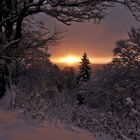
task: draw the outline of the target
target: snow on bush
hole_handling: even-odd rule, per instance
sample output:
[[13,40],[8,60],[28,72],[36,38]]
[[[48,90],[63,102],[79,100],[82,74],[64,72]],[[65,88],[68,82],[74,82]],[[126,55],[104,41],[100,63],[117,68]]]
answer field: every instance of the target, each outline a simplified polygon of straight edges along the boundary
[[86,105],[81,106],[69,104],[66,103],[65,99],[63,99],[63,100],[56,95],[56,98],[52,99],[47,99],[45,102],[40,96],[36,95],[36,97],[34,97],[30,98],[30,105],[25,104],[25,109],[32,112],[32,116],[35,118],[38,118],[40,114],[42,120],[43,119],[47,118],[47,119],[52,121],[56,120],[56,123],[58,119],[59,120],[67,124],[69,124],[88,130],[92,132],[98,136],[101,136],[105,134],[110,135],[115,139],[119,139],[128,140],[128,139],[135,140],[139,140],[140,138],[140,117],[138,113],[135,113],[134,109],[132,109],[131,113],[127,116],[119,117],[117,114],[110,112],[107,113],[103,112],[102,113],[97,110],[89,109],[91,108],[84,106]]

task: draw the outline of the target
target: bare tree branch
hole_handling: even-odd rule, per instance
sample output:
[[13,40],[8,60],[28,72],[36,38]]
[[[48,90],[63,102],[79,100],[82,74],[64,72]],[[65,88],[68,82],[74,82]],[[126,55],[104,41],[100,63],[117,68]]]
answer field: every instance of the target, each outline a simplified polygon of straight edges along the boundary
[[118,4],[120,4],[128,9],[133,15],[137,20],[140,20],[140,0],[9,0],[8,2],[4,0],[1,0],[0,5],[0,31],[3,36],[3,38],[7,40],[8,43],[12,40],[16,40],[21,37],[22,29],[22,25],[24,20],[27,16],[41,12],[43,12],[51,16],[64,23],[65,24],[70,25],[72,21],[81,22],[87,20],[93,20],[94,22],[98,22],[102,19],[107,15],[108,15],[107,10],[108,8],[112,8]]
[[16,39],[18,40],[13,40],[8,43],[1,48],[0,51],[0,56],[1,58],[0,59],[10,58],[8,59],[11,60],[15,57],[11,56],[7,56],[6,51],[8,48],[11,48],[11,46],[16,45],[20,42],[20,39]]

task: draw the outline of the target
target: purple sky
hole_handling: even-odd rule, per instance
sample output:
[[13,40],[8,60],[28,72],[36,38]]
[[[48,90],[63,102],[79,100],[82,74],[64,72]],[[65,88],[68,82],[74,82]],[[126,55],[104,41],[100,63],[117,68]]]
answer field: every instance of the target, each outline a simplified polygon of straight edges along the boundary
[[108,15],[105,19],[104,18],[100,24],[95,24],[92,22],[77,23],[73,23],[71,26],[67,26],[59,22],[54,19],[43,16],[45,20],[46,25],[53,29],[55,27],[60,31],[65,31],[66,36],[63,38],[62,43],[61,43],[56,46],[50,48],[50,50],[52,57],[53,58],[57,59],[58,57],[62,57],[71,54],[71,55],[80,56],[85,52],[90,56],[88,57],[97,58],[101,58],[103,59],[112,57],[112,50],[115,46],[115,42],[120,39],[122,38],[126,38],[127,36],[127,31],[129,31],[132,26],[135,27],[140,27],[140,22],[137,22],[132,15],[128,11],[118,7],[109,11],[110,15]]

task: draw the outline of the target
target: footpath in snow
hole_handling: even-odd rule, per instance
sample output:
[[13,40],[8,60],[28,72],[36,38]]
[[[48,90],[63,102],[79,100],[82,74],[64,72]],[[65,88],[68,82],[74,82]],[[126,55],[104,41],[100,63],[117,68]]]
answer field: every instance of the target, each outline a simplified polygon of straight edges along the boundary
[[52,125],[50,125],[46,123],[42,124],[43,125],[38,124],[36,120],[32,119],[28,116],[18,115],[17,113],[9,111],[2,111],[0,108],[0,140],[95,140],[95,138],[89,133],[85,131],[80,131],[76,132],[65,129],[61,127],[56,127]]

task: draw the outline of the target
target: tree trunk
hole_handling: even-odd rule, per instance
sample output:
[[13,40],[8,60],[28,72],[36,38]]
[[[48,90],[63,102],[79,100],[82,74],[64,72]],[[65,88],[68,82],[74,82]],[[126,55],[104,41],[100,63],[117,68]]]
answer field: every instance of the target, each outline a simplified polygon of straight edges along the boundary
[[16,30],[15,39],[19,39],[21,37],[22,33],[21,34],[22,28],[22,24],[25,13],[25,12],[26,11],[22,10],[18,18],[16,25]]

